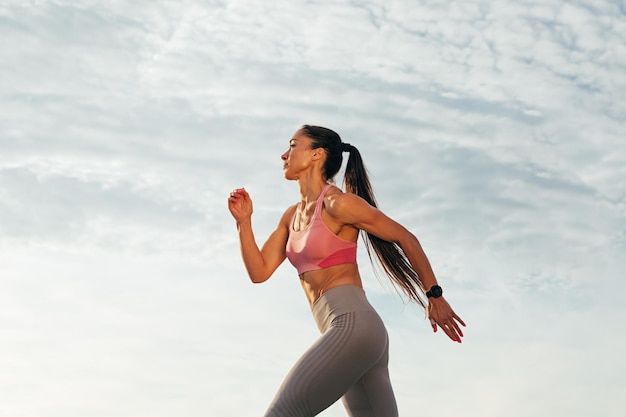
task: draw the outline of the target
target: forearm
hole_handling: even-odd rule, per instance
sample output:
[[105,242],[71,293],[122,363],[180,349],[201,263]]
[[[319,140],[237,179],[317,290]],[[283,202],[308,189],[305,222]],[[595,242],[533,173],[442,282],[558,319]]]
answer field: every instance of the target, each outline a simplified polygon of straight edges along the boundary
[[420,243],[416,237],[411,235],[403,242],[400,245],[411,265],[418,275],[426,291],[428,291],[433,286],[438,284],[436,277],[429,261]]
[[240,241],[240,248],[243,261],[248,274],[252,282],[257,283],[264,282],[269,277],[264,273],[265,269],[265,263],[263,255],[256,242],[254,234],[252,229],[251,220],[236,223]]

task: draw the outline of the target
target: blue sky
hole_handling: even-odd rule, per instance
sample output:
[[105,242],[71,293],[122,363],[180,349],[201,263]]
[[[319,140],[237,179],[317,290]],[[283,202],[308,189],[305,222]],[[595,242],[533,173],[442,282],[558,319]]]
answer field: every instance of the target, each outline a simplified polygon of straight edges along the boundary
[[[401,299],[385,281],[376,278],[363,249],[358,256],[368,296],[385,320],[391,337],[391,374],[402,415],[549,417],[621,416],[626,403],[625,322],[626,174],[626,7],[623,1],[568,2],[409,1],[30,1],[0,2],[0,414],[8,416],[261,416],[289,367],[318,334],[293,267],[285,263],[267,284],[250,285],[240,260],[234,223],[225,206],[229,190],[245,185],[255,201],[254,227],[260,243],[272,231],[285,207],[298,201],[297,185],[283,180],[280,157],[294,131],[304,122],[331,127],[362,152],[382,210],[412,230],[422,242],[450,302],[468,324],[464,344],[455,344],[432,332],[419,309]],[[345,416],[339,404],[321,414],[327,417]]]

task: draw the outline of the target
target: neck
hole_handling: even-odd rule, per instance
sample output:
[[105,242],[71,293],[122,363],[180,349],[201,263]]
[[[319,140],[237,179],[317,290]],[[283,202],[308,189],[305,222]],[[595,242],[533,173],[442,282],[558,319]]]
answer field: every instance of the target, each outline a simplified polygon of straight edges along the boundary
[[317,176],[314,178],[310,178],[304,177],[297,180],[299,187],[300,192],[301,200],[305,205],[310,202],[317,200],[323,189],[327,184],[321,176]]

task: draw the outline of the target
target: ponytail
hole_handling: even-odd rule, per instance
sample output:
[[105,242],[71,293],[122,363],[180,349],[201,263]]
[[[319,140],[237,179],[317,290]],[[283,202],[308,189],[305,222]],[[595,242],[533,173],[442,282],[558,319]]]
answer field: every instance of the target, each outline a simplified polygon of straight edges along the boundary
[[[378,207],[375,198],[370,182],[368,174],[358,149],[350,144],[343,142],[337,133],[329,129],[317,126],[303,125],[300,130],[312,140],[312,148],[323,148],[326,152],[326,160],[322,170],[326,180],[332,180],[339,170],[343,161],[342,152],[349,152],[349,156],[344,173],[344,183],[346,191],[357,195],[362,198],[373,207]],[[409,299],[426,309],[426,304],[421,296],[426,291],[418,275],[397,243],[386,241],[366,232],[363,237],[370,260],[374,265],[374,254],[385,273],[396,287],[400,289]]]
[[[363,238],[370,261],[374,264],[373,254],[377,259],[379,264],[395,286],[401,290],[409,299],[426,309],[426,305],[421,295],[426,291],[418,275],[401,249],[395,242],[389,242],[369,233],[365,232]],[[378,206],[371,185],[367,171],[357,148],[348,144],[350,154],[347,163],[344,176],[345,191],[358,195],[374,207]]]

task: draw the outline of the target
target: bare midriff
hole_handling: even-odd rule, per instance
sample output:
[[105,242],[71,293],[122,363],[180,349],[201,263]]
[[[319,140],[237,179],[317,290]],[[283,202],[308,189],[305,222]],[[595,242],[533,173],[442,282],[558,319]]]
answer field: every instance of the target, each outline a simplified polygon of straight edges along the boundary
[[324,268],[319,270],[307,271],[300,275],[301,284],[305,292],[307,298],[311,306],[322,295],[327,291],[335,287],[343,285],[354,285],[362,288],[362,283],[358,268],[356,263],[347,263]]

